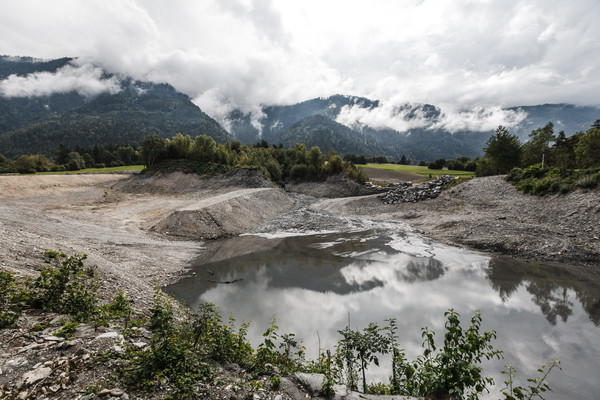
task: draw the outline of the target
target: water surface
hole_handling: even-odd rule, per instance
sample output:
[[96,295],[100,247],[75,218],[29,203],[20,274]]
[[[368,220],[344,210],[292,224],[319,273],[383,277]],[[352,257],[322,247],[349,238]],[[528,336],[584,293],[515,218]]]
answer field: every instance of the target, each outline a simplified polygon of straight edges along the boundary
[[[211,302],[219,306],[225,316],[232,312],[238,322],[251,321],[249,336],[255,345],[261,341],[262,334],[275,315],[281,333],[291,332],[304,339],[308,357],[316,358],[319,347],[332,349],[339,338],[337,332],[349,323],[353,329],[363,329],[370,322],[382,323],[386,318],[397,317],[400,328],[400,343],[411,360],[421,353],[420,327],[428,326],[436,332],[439,343],[443,341],[444,312],[451,307],[461,314],[465,325],[476,310],[482,311],[484,330],[496,330],[498,338],[493,345],[504,352],[505,359],[485,364],[485,370],[496,379],[498,390],[503,380],[499,372],[508,362],[516,367],[524,383],[526,377],[535,376],[537,367],[554,359],[560,359],[564,371],[550,375],[549,383],[554,391],[547,399],[597,398],[600,388],[600,285],[569,266],[545,265],[498,258],[434,243],[414,233],[388,228],[361,232],[285,237],[242,236],[213,244],[213,249],[195,262],[194,275],[166,288],[172,295],[194,307],[203,302]],[[389,372],[385,369],[371,370],[371,378],[387,382]]]

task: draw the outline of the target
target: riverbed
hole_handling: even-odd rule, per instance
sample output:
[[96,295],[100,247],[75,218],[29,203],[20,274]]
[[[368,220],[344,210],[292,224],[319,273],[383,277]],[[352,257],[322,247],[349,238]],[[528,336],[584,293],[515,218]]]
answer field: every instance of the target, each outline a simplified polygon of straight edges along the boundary
[[[194,264],[191,274],[165,290],[194,308],[204,302],[216,303],[225,319],[231,312],[238,322],[251,322],[248,334],[254,346],[261,342],[263,333],[275,317],[281,333],[293,333],[303,340],[308,358],[315,359],[321,350],[333,348],[340,337],[337,331],[349,325],[353,329],[364,329],[371,321],[384,326],[384,319],[396,318],[399,326],[399,343],[411,360],[421,353],[421,328],[427,326],[435,331],[438,345],[443,342],[444,312],[451,308],[461,314],[464,327],[478,309],[483,317],[482,329],[497,331],[494,347],[504,351],[504,359],[485,363],[484,369],[497,383],[489,398],[494,398],[505,379],[499,372],[509,363],[519,371],[517,379],[523,385],[528,377],[537,376],[537,367],[559,358],[564,371],[553,371],[548,380],[553,392],[547,399],[594,398],[600,390],[596,365],[600,356],[600,284],[572,273],[573,267],[556,264],[543,264],[498,257],[433,242],[401,223],[390,223],[363,231],[314,233],[310,234],[286,233],[247,235],[213,243]],[[389,368],[384,362],[383,368],[370,368],[370,380],[388,382]]]

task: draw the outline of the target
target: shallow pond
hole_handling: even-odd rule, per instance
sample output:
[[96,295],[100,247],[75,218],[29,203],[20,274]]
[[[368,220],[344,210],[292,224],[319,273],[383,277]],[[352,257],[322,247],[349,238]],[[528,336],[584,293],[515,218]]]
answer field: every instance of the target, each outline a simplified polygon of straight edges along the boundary
[[[495,398],[504,379],[500,372],[506,364],[512,364],[519,372],[517,379],[524,385],[526,377],[535,377],[538,366],[559,358],[564,371],[553,371],[547,380],[553,391],[547,399],[598,399],[600,385],[600,284],[566,266],[543,265],[498,258],[434,243],[399,226],[392,228],[349,233],[333,233],[304,236],[244,236],[214,243],[204,256],[195,262],[194,275],[166,288],[167,292],[194,307],[203,302],[211,302],[219,306],[224,317],[232,312],[238,322],[251,321],[249,336],[255,346],[262,340],[262,334],[275,315],[281,333],[293,333],[304,340],[308,358],[316,359],[319,347],[332,349],[339,338],[338,331],[349,323],[353,329],[362,329],[372,322],[383,324],[386,318],[397,318],[400,329],[400,343],[411,360],[421,353],[421,327],[428,326],[436,332],[437,344],[443,341],[444,312],[451,307],[459,312],[465,327],[475,310],[481,310],[484,330],[496,330],[498,338],[493,343],[496,348],[504,351],[504,359],[484,364],[485,372],[496,379],[496,386],[487,398]],[[370,379],[388,382],[389,371],[385,368],[370,370]]]

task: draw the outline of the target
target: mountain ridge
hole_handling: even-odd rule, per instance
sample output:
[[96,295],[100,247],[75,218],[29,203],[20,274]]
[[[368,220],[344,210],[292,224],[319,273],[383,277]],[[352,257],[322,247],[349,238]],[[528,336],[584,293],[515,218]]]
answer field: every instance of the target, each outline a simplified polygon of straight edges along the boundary
[[[143,82],[110,74],[102,73],[102,79],[112,79],[120,86],[117,92],[104,91],[92,96],[79,93],[75,90],[39,96],[0,96],[0,154],[9,157],[37,153],[53,157],[58,145],[63,144],[70,148],[91,148],[97,145],[118,145],[139,144],[148,134],[156,134],[165,138],[170,138],[180,132],[193,136],[207,134],[220,144],[234,139],[224,128],[192,102],[188,96],[175,90],[171,85],[164,83]],[[66,66],[70,66],[71,59],[63,59],[59,62],[42,62],[35,66],[29,66],[32,62],[28,59],[21,63],[0,57],[0,70],[14,72],[9,76],[30,76],[31,71],[51,74]],[[14,70],[27,71],[20,75]],[[20,68],[18,64],[25,64],[26,68]]]
[[[368,156],[384,155],[393,160],[405,155],[414,160],[433,160],[437,158],[453,158],[463,155],[474,157],[480,156],[484,145],[499,124],[487,129],[475,129],[460,121],[456,123],[457,129],[444,128],[453,124],[452,118],[482,118],[489,117],[487,110],[459,111],[450,116],[439,107],[431,104],[408,102],[386,108],[381,101],[355,96],[335,95],[327,98],[315,98],[292,105],[262,107],[262,116],[257,119],[236,109],[225,118],[233,136],[247,144],[263,140],[275,144],[288,144],[290,135],[286,132],[300,121],[313,116],[321,116],[346,127],[358,137],[367,137],[370,141],[362,153]],[[563,129],[569,136],[577,132],[587,130],[596,119],[600,118],[600,107],[578,106],[567,104],[545,104],[536,106],[523,106],[491,110],[505,116],[508,121],[522,119],[508,129],[524,142],[531,131],[553,121],[556,134]],[[327,131],[329,123],[320,118],[321,126],[312,121],[309,130],[305,123],[304,138],[295,125],[293,136],[308,147],[319,144],[322,140],[310,140],[311,132],[318,130]],[[340,153],[353,152],[352,146],[340,146],[335,150]]]
[[[132,78],[108,73],[96,67],[85,70],[103,89],[99,92],[68,90],[33,95],[7,96],[3,84],[12,80],[12,89],[26,93],[28,88],[21,88],[19,79],[45,77],[72,72],[77,68],[77,59],[65,57],[53,60],[41,60],[30,57],[0,56],[0,153],[11,158],[24,154],[39,153],[51,156],[60,143],[70,147],[92,147],[97,144],[138,144],[146,136],[153,133],[166,138],[182,133],[192,136],[207,134],[220,143],[237,139],[249,145],[265,140],[271,145],[303,143],[306,147],[319,146],[324,153],[332,149],[339,153],[359,153],[369,156],[385,155],[391,160],[399,160],[403,154],[415,161],[463,156],[478,157],[486,141],[500,122],[507,120],[509,131],[525,141],[531,131],[553,121],[556,133],[562,129],[569,135],[585,130],[600,117],[600,108],[567,104],[547,104],[531,106],[484,108],[449,111],[435,105],[424,103],[389,104],[364,97],[340,94],[310,99],[291,105],[264,105],[258,116],[235,109],[220,121],[228,130],[194,104],[188,96],[165,83],[142,82]],[[86,90],[85,81],[80,83]]]

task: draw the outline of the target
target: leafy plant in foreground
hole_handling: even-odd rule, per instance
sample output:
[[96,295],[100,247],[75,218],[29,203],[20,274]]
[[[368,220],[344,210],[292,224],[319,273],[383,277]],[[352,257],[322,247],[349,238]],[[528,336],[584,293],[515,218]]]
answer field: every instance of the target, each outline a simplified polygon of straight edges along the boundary
[[97,299],[96,292],[99,283],[95,278],[94,267],[84,267],[84,260],[88,257],[84,254],[71,256],[53,251],[46,251],[45,256],[50,266],[42,269],[39,277],[31,282],[31,304],[35,307],[50,311],[67,314],[73,317],[76,322],[87,322],[92,318],[96,310]]
[[254,371],[260,374],[273,372],[272,367],[277,366],[281,371],[285,375],[306,369],[304,355],[304,347],[301,342],[293,333],[280,335],[277,328],[275,316],[267,329],[263,334],[264,339],[257,349],[253,367]]
[[12,326],[18,319],[22,312],[28,298],[28,294],[25,289],[23,283],[19,280],[14,272],[6,271],[0,271],[0,329]]
[[555,368],[561,369],[559,360],[555,360],[549,364],[543,366],[537,370],[541,376],[534,378],[528,378],[529,385],[526,387],[515,385],[513,380],[516,376],[517,370],[511,365],[506,366],[507,370],[501,371],[509,378],[504,382],[505,386],[501,392],[505,396],[505,400],[530,400],[536,397],[543,400],[544,398],[542,394],[552,389],[546,384],[546,379],[550,372]]
[[163,383],[169,383],[174,387],[172,398],[195,398],[200,392],[197,384],[208,379],[211,375],[210,369],[191,344],[192,336],[187,324],[178,324],[174,317],[174,307],[172,301],[161,293],[159,288],[156,288],[153,305],[151,309],[150,327],[153,333],[150,346],[146,349],[138,349],[133,346],[128,349],[129,366],[123,370],[125,384],[130,387],[149,391]]
[[465,330],[461,327],[458,313],[451,309],[444,314],[447,319],[445,325],[444,346],[438,349],[435,344],[434,333],[426,327],[422,330],[424,353],[409,367],[412,381],[411,386],[411,395],[423,396],[433,394],[454,396],[461,398],[477,399],[482,392],[488,391],[487,386],[494,384],[493,378],[482,376],[482,369],[479,365],[483,359],[501,358],[502,352],[494,349],[490,342],[497,337],[494,331],[479,333],[482,319],[479,311],[472,316],[469,328]]
[[[362,375],[363,392],[367,393],[366,370],[371,362],[379,366],[378,354],[384,354],[388,352],[390,342],[389,338],[381,333],[383,329],[372,322],[370,325],[361,332],[351,330],[348,326],[343,330],[338,331],[342,336],[340,343],[345,355],[348,372],[348,376],[352,377],[355,362],[357,362]],[[356,387],[355,381],[351,380],[349,385]]]

